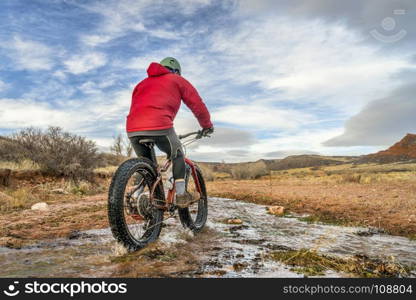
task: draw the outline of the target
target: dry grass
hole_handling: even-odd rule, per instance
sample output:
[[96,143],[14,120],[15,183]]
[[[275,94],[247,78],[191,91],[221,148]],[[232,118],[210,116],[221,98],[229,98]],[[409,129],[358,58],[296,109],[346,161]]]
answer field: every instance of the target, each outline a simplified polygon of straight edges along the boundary
[[61,186],[65,193],[67,193],[77,195],[94,195],[98,193],[104,192],[106,189],[105,187],[98,184],[94,184],[88,181],[82,181],[77,184],[76,184],[72,181],[65,181]]
[[415,165],[406,166],[407,171],[397,171],[397,165],[383,166],[365,166],[359,166],[359,172],[354,172],[358,167],[348,166],[333,166],[311,170],[310,168],[298,169],[274,172],[271,177],[265,177],[257,180],[227,181],[220,181],[208,184],[209,195],[231,198],[268,205],[281,205],[294,212],[311,214],[314,220],[342,224],[370,226],[382,228],[393,234],[403,235],[411,237],[416,235],[416,173],[413,169]]
[[49,204],[63,200],[67,201],[69,198],[90,195],[94,195],[106,191],[110,179],[98,179],[94,183],[87,181],[81,181],[76,185],[72,180],[63,178],[58,179],[53,177],[46,177],[39,175],[33,177],[22,179],[12,179],[12,185],[8,187],[0,187],[0,196],[3,195],[0,199],[0,214],[6,214],[10,212],[17,211],[30,208],[35,202],[45,202]]
[[30,160],[23,160],[19,162],[5,161],[0,161],[0,169],[10,169],[14,171],[31,170],[40,170],[40,166],[32,161]]
[[115,172],[117,170],[118,166],[105,166],[107,167],[102,167],[94,169],[94,173],[105,174],[109,176],[112,176]]
[[269,254],[270,258],[284,263],[288,265],[292,266],[292,271],[310,276],[320,276],[324,275],[326,271],[331,270],[344,273],[350,273],[359,277],[398,277],[409,276],[411,270],[410,269],[395,262],[386,262],[375,259],[371,259],[365,256],[357,255],[348,259],[344,259],[323,255],[313,250],[303,249],[298,250],[278,251]]
[[28,208],[34,203],[39,202],[39,198],[33,194],[32,189],[25,187],[27,188],[23,188],[16,190],[7,190],[3,192],[6,196],[2,198],[0,196],[0,213],[8,212]]

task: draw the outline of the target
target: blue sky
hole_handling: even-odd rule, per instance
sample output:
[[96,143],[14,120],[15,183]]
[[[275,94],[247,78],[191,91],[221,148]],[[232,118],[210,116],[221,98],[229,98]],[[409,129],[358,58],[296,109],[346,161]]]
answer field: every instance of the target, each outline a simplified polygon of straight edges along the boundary
[[[28,126],[46,128],[51,125],[91,138],[105,151],[116,134],[123,132],[133,87],[146,76],[145,70],[150,62],[159,61],[166,56],[174,56],[181,62],[184,76],[196,86],[211,112],[216,129],[215,136],[194,146],[189,154],[192,158],[203,160],[247,161],[262,158],[279,158],[291,154],[314,153],[333,155],[352,155],[368,153],[384,148],[409,132],[416,132],[414,117],[416,112],[414,74],[416,59],[414,30],[415,6],[410,0],[394,1],[380,0],[339,2],[322,0],[300,1],[188,0],[184,1],[114,0],[95,1],[67,0],[0,0],[0,134],[7,134]],[[197,129],[197,123],[188,109],[182,106],[175,122],[177,133]]]

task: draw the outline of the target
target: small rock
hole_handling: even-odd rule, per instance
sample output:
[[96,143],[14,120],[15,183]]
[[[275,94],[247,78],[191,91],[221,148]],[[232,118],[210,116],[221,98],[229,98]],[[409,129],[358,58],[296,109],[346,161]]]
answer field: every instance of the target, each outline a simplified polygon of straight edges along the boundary
[[239,224],[242,224],[243,222],[241,219],[237,218],[230,218],[232,219],[227,219],[226,222],[228,224],[237,224],[235,225]]
[[284,214],[285,210],[286,209],[282,206],[269,206],[267,209],[268,213],[274,215],[280,216]]
[[45,211],[49,210],[49,207],[47,203],[43,202],[40,202],[36,203],[31,206],[31,210],[36,210]]
[[233,270],[237,272],[239,272],[246,268],[248,265],[247,263],[243,263],[237,262],[233,264]]
[[246,225],[240,225],[238,226],[234,226],[229,228],[229,231],[232,233],[236,232],[235,231],[247,229],[250,227]]
[[80,231],[78,230],[74,230],[70,232],[68,236],[68,239],[75,239],[88,238],[92,236],[88,234]]
[[287,246],[283,245],[273,244],[270,243],[265,245],[266,247],[267,248],[271,250],[278,251],[289,251],[293,250],[293,249]]
[[378,234],[382,234],[386,233],[383,229],[377,228],[367,228],[369,229],[358,231],[355,234],[359,236],[372,236]]

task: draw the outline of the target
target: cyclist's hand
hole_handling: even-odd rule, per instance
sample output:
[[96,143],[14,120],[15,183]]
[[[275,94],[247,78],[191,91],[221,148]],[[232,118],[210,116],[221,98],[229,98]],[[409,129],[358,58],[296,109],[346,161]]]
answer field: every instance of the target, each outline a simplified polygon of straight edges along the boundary
[[203,128],[201,134],[201,136],[208,136],[214,132],[214,127],[209,127],[211,128]]

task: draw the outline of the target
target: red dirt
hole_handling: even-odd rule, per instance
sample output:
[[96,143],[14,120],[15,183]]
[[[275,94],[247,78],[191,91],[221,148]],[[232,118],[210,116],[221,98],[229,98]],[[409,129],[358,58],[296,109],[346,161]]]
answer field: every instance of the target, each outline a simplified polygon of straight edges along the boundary
[[401,140],[386,150],[380,151],[376,153],[367,155],[363,158],[373,160],[379,160],[380,162],[389,161],[401,160],[412,159],[416,159],[416,134],[411,134],[409,133]]

